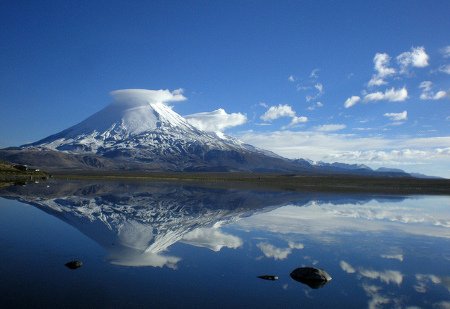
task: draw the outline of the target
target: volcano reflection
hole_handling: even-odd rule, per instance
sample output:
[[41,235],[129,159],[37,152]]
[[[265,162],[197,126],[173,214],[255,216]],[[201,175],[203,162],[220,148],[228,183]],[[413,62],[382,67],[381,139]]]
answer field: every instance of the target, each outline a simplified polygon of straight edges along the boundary
[[[169,183],[158,183],[110,182],[90,183],[78,181],[56,181],[48,183],[33,184],[23,187],[15,186],[2,191],[0,195],[30,204],[70,224],[105,248],[110,262],[116,265],[166,267],[175,269],[182,258],[168,254],[169,247],[178,242],[215,251],[220,251],[223,247],[234,249],[241,247],[243,243],[242,238],[221,231],[221,227],[248,217],[265,218],[263,214],[285,205],[298,209],[297,206],[321,204],[363,204],[374,199],[374,196],[349,196],[291,192],[271,192],[256,190],[242,190]],[[266,226],[283,226],[292,228],[292,219],[287,226],[273,218],[273,222]],[[378,197],[376,201],[402,201],[404,198]],[[253,222],[250,218],[241,225],[251,229],[246,222]],[[259,228],[259,221],[255,221],[254,227]],[[299,220],[303,218],[290,216]]]

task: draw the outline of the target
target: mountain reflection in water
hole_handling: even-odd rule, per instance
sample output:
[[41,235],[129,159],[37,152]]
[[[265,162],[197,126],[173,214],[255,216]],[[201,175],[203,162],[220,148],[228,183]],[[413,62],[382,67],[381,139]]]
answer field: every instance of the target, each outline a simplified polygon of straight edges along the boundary
[[[256,214],[266,212],[287,204],[302,206],[314,201],[326,202],[331,200],[335,203],[363,203],[373,198],[368,196],[343,197],[314,195],[280,191],[270,192],[257,190],[249,191],[167,183],[120,183],[116,182],[88,183],[79,181],[30,184],[23,186],[15,186],[3,191],[2,195],[34,206],[68,223],[107,249],[111,263],[129,266],[150,266],[175,268],[181,258],[164,254],[173,243],[180,242],[217,251],[224,247],[237,248],[242,245],[242,240],[238,237],[222,232],[220,227]],[[389,198],[397,201],[403,198]]]
[[[353,195],[282,191],[244,190],[182,183],[51,181],[38,184],[15,186],[0,190],[1,197],[31,205],[69,224],[104,248],[108,262],[115,265],[139,267],[148,266],[178,271],[181,275],[211,281],[212,265],[223,268],[221,285],[216,280],[217,288],[243,288],[260,275],[268,273],[279,276],[279,280],[270,282],[263,280],[255,282],[254,291],[240,295],[240,304],[228,299],[226,305],[242,307],[258,303],[254,297],[258,291],[274,300],[264,300],[263,307],[295,307],[298,290],[303,291],[305,298],[300,302],[306,307],[324,306],[343,307],[367,307],[447,306],[450,289],[450,197],[408,197],[373,195]],[[329,272],[333,279],[327,286],[314,292],[289,278],[289,272],[300,266],[317,266]],[[167,299],[163,306],[178,307]],[[185,307],[195,307],[200,303],[196,300]],[[334,303],[320,292],[337,299]],[[221,255],[205,255],[201,248],[209,252]]]

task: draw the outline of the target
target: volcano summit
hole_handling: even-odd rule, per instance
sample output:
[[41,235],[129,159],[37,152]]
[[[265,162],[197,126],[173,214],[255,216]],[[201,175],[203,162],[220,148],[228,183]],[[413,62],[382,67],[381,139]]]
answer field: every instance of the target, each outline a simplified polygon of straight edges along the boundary
[[[285,171],[292,170],[292,162],[268,151],[262,150],[220,133],[207,132],[195,127],[184,118],[172,110],[168,103],[185,100],[181,90],[161,90],[128,89],[112,91],[113,102],[98,112],[78,124],[60,132],[33,143],[21,146],[21,150],[32,154],[33,159],[41,150],[49,156],[56,155],[50,151],[74,156],[88,165],[115,169],[107,162],[113,160],[122,169],[134,169],[176,171]],[[66,166],[57,166],[63,170]]]
[[334,164],[322,163],[315,164],[305,159],[291,160],[242,142],[221,132],[206,132],[173,111],[169,103],[186,100],[181,90],[160,90],[126,89],[112,92],[113,102],[98,112],[72,127],[33,143],[12,149],[0,150],[0,158],[14,162],[31,165],[52,171],[61,170],[99,170],[172,171],[216,171],[275,172],[355,174],[367,175],[372,174],[382,175],[393,174],[405,176],[409,174],[401,172],[374,171],[363,165]]

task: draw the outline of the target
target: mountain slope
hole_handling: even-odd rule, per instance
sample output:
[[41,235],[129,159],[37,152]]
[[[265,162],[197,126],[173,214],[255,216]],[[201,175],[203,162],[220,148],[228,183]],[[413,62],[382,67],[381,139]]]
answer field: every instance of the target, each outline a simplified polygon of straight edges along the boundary
[[113,92],[114,102],[80,123],[60,132],[33,143],[21,146],[21,150],[27,152],[29,157],[33,156],[33,161],[39,162],[39,151],[45,151],[47,156],[60,157],[65,155],[52,153],[51,150],[66,154],[63,161],[75,162],[77,166],[84,165],[86,160],[95,163],[97,168],[111,165],[107,160],[112,160],[119,165],[126,162],[138,168],[177,171],[233,171],[250,170],[271,171],[275,170],[282,171],[292,170],[292,165],[288,160],[268,151],[262,150],[225,135],[202,131],[194,127],[185,119],[175,112],[164,102],[165,98],[155,98],[155,91],[134,89],[135,90],[121,90]]
[[303,159],[291,160],[279,156],[269,151],[262,150],[220,133],[206,132],[195,127],[180,115],[173,111],[168,102],[185,100],[180,91],[130,89],[111,92],[114,98],[112,103],[80,123],[60,132],[33,143],[21,146],[17,149],[0,150],[0,157],[13,162],[41,167],[50,171],[63,170],[81,170],[92,169],[115,170],[166,171],[240,171],[265,172],[339,174],[409,176],[401,172],[376,172],[365,166],[356,166],[338,163],[329,164],[325,163],[315,164]]
[[[182,117],[162,102],[150,102],[140,96],[138,91],[135,96],[127,96],[127,100],[117,100],[80,123],[63,131],[28,145],[24,145],[25,148],[34,147],[44,148],[74,153],[81,153],[86,152],[104,155],[116,150],[129,150],[139,148],[156,148],[161,154],[167,152],[189,152],[198,145],[205,145],[212,149],[228,150],[237,148],[246,149],[235,140],[231,139],[227,140],[218,138],[218,136],[201,131],[192,126]],[[122,92],[117,90],[116,94]]]

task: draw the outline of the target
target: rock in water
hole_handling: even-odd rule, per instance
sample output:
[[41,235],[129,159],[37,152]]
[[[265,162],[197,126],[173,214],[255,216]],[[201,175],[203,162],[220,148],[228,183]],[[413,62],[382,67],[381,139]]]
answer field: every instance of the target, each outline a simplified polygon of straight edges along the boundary
[[72,260],[74,261],[70,261],[64,265],[70,269],[74,269],[73,270],[78,268],[82,266],[84,264],[81,261],[77,260]]
[[270,280],[275,281],[273,280],[278,280],[278,276],[270,275],[260,275],[262,276],[258,276],[258,278],[266,280]]
[[314,289],[321,288],[326,284],[332,279],[330,275],[324,270],[311,267],[301,267],[303,268],[298,268],[291,272],[290,276],[293,279],[304,284],[305,284]]

